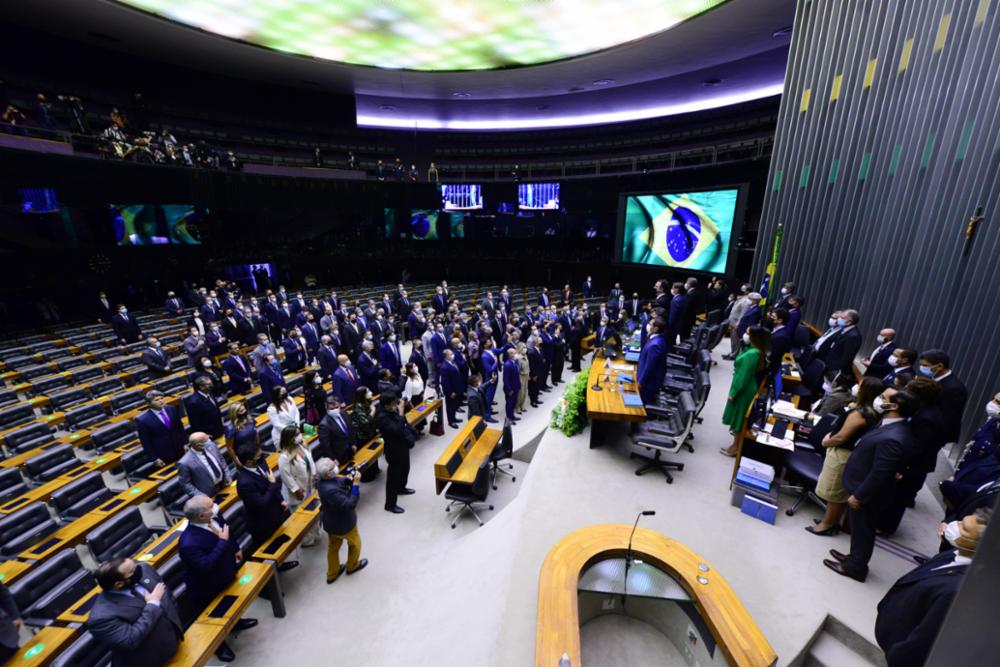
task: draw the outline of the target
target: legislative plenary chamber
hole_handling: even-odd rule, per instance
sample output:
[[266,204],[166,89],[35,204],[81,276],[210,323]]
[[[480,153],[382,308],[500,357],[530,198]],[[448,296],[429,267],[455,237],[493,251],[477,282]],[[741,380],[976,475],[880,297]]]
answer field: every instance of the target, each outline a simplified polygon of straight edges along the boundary
[[994,629],[1000,585],[1000,382],[1000,0],[124,0],[9,0],[0,28],[0,667],[398,666],[436,667],[998,667],[1000,636]]

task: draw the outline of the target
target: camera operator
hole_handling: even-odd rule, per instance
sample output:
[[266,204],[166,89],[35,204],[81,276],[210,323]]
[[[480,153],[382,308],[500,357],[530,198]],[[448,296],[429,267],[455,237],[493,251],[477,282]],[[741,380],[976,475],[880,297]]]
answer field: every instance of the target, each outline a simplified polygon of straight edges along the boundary
[[[339,462],[328,458],[322,458],[316,462],[316,471],[318,479],[317,488],[321,503],[321,513],[323,529],[328,533],[328,566],[326,580],[327,584],[333,583],[345,572],[350,575],[366,567],[368,560],[360,558],[361,540],[357,525],[356,509],[360,492],[359,484],[360,472],[352,467],[346,470],[347,476],[339,476]],[[339,554],[341,543],[346,540],[348,544],[348,559],[346,565],[341,565]]]

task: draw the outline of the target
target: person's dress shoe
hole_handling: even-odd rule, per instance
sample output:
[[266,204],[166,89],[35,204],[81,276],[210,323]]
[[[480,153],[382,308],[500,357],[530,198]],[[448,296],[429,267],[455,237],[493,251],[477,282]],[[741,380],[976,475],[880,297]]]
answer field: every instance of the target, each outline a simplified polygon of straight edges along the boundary
[[928,561],[928,558],[924,556],[916,555],[912,557],[914,561],[918,564],[922,565]]
[[368,563],[368,559],[361,559],[358,564],[358,566],[354,569],[346,572],[347,575],[351,575],[365,568]]
[[300,562],[293,560],[287,561],[277,566],[277,572],[284,572],[298,567],[299,563]]
[[217,649],[215,654],[218,659],[223,662],[232,662],[236,659],[236,655],[226,642],[223,642]]
[[463,413],[465,412],[464,408],[457,408],[456,411],[458,413]]
[[407,487],[397,493],[400,495],[410,495],[415,493],[415,490]]
[[841,552],[835,549],[831,549],[829,552],[831,556],[832,556],[838,561],[842,562],[848,559],[849,555]]
[[822,530],[818,530],[811,526],[806,526],[805,530],[810,533],[819,536],[834,536],[839,534],[839,528],[836,526],[832,526],[826,529]]
[[483,420],[487,423],[498,423],[498,420],[488,417]]
[[332,584],[338,579],[340,575],[344,573],[346,569],[346,565],[342,563],[339,570],[338,575],[332,578],[328,578],[326,581],[327,584]]
[[449,426],[451,428],[456,429],[460,428],[459,424],[455,423],[450,423]]
[[253,618],[240,618],[234,626],[234,630],[238,631],[252,628],[258,625],[258,620]]
[[841,575],[855,580],[864,583],[866,579],[866,574],[857,573],[847,570],[842,562],[828,559],[824,559],[823,564],[829,569]]
[[397,505],[392,506],[385,506],[385,510],[395,514],[402,514],[405,510]]

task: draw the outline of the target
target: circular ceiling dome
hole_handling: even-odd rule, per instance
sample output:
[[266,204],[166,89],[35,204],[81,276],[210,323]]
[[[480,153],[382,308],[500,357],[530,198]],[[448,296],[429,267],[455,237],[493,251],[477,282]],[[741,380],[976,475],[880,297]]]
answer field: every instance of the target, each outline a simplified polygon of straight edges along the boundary
[[721,0],[450,0],[444,3],[439,0],[117,0],[124,4],[188,26],[271,49],[320,59],[382,68],[433,71],[483,70],[540,64],[592,53],[659,33],[725,2]]

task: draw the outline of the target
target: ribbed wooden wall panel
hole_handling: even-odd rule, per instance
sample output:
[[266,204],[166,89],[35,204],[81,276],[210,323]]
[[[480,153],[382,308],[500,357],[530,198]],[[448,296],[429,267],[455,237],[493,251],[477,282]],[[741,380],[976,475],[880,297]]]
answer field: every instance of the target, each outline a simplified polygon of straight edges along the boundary
[[[971,389],[965,419],[967,432],[982,421],[984,403],[1000,389],[1000,25],[998,0],[799,0],[755,262],[758,279],[769,260],[776,225],[785,225],[777,281],[793,280],[807,299],[805,319],[820,324],[834,308],[851,307],[860,310],[865,352],[874,346],[879,328],[896,327],[900,342],[918,349],[943,348],[951,354],[955,371]],[[967,220],[982,205],[986,221],[979,227],[970,255],[963,257]]]

